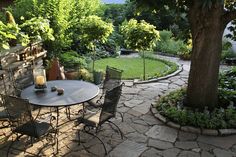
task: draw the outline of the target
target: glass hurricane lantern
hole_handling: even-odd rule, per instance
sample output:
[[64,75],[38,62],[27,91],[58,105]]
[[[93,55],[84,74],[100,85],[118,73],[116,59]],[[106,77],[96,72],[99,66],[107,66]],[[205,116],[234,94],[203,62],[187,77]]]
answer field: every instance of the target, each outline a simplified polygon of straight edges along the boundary
[[43,89],[47,88],[46,81],[46,74],[45,69],[38,68],[40,69],[34,69],[33,72],[34,79],[35,89],[38,90],[45,90]]

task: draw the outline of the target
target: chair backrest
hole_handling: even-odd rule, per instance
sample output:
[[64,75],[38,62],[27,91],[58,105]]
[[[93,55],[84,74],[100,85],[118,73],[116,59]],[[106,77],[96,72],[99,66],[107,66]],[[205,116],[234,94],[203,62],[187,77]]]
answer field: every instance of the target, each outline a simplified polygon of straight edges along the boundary
[[103,83],[103,91],[105,94],[106,90],[114,89],[112,88],[119,86],[121,82],[122,73],[123,71],[116,68],[107,66],[106,69],[105,79]]
[[102,108],[100,116],[100,122],[105,121],[107,117],[107,113],[108,113],[110,117],[115,117],[116,112],[118,103],[122,92],[122,85],[124,84],[120,84],[120,85],[114,88],[107,91],[106,92],[103,105],[102,104]]
[[9,118],[9,117],[5,108],[3,100],[2,95],[0,95],[0,121],[3,120],[5,120]]
[[31,111],[29,102],[26,100],[22,99],[12,96],[4,95],[3,98],[4,104],[8,114],[9,114],[10,121],[11,121],[15,128],[22,125],[33,121],[33,118],[31,114]]

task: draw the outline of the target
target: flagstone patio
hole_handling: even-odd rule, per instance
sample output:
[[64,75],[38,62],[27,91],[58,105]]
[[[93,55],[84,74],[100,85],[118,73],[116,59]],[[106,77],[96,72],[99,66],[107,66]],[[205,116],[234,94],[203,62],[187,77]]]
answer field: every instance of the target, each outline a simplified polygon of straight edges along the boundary
[[[206,136],[185,132],[171,128],[167,126],[153,116],[150,110],[150,105],[162,95],[186,85],[187,81],[190,63],[186,61],[182,61],[176,58],[171,58],[167,57],[167,58],[183,64],[183,71],[176,76],[158,82],[145,84],[139,84],[133,85],[133,83],[129,81],[125,81],[126,86],[123,87],[122,95],[118,107],[118,111],[122,113],[124,117],[124,122],[121,122],[121,118],[119,114],[117,114],[117,118],[113,121],[121,128],[125,136],[123,140],[121,139],[119,134],[113,130],[112,130],[110,125],[104,125],[101,132],[97,135],[104,141],[108,151],[108,157],[190,157],[236,157],[236,135],[222,137]],[[82,143],[78,146],[77,137],[77,131],[78,127],[73,122],[69,122],[60,128],[59,141],[59,151],[58,156],[73,157],[102,157],[106,155],[101,144],[98,140],[89,136],[84,133],[81,136]],[[51,146],[47,146],[47,141],[35,143],[33,147],[29,147],[26,152],[12,149],[10,156],[33,156],[37,153],[39,148],[44,148],[40,156],[53,156]],[[60,120],[62,121],[67,119],[62,109],[61,111]],[[23,144],[18,141],[14,147],[19,148],[23,148]],[[0,151],[1,156],[5,156],[7,147],[6,147]],[[73,111],[76,110],[73,106]]]

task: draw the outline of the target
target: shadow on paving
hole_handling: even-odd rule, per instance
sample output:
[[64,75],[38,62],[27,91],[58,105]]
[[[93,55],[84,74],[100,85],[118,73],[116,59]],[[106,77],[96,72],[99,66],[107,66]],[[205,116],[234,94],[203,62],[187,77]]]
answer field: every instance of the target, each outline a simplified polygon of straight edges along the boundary
[[[59,151],[56,156],[66,156],[70,157],[73,156],[80,157],[89,156],[93,157],[98,156],[105,156],[105,152],[102,145],[100,141],[92,136],[85,133],[81,132],[81,143],[79,146],[78,137],[78,129],[81,129],[81,126],[76,126],[75,121],[68,121],[64,109],[60,110],[59,123],[65,123],[64,125],[60,126],[58,139],[59,141]],[[44,156],[46,157],[55,156],[56,149],[56,145],[51,146],[51,139],[46,140],[46,137],[39,141],[33,141],[33,147],[30,143],[30,141],[27,136],[23,136],[17,141],[13,145],[9,152],[9,157],[14,156]],[[109,152],[117,145],[122,142],[121,138],[118,132],[115,132],[109,124],[104,124],[100,131],[97,135],[102,139],[105,144],[107,151]],[[0,156],[3,157],[7,156],[7,151],[12,140],[16,138],[16,135],[12,135],[4,142],[0,143]],[[79,116],[72,112],[77,110],[76,105],[71,108],[72,113],[71,114],[72,119]],[[121,118],[120,117],[115,123],[121,123]],[[44,113],[38,118],[47,117]],[[1,130],[7,132],[11,132],[9,129]],[[46,108],[46,114],[48,114],[49,110],[48,112]],[[91,131],[95,133],[95,129]]]

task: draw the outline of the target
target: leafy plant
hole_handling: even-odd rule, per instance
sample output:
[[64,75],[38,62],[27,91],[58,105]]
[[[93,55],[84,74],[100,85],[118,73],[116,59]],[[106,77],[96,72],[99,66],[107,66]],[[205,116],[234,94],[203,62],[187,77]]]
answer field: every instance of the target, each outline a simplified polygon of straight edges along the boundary
[[59,57],[61,62],[64,66],[66,70],[68,70],[75,69],[75,70],[83,67],[87,67],[85,66],[87,65],[84,57],[80,56],[77,52],[73,51],[66,51],[68,52],[61,53]]
[[87,81],[91,81],[92,79],[92,77],[90,73],[87,69],[83,68],[81,69],[79,69],[78,79],[86,80]]
[[187,45],[185,44],[183,40],[177,40],[173,38],[173,33],[171,31],[163,30],[164,31],[160,31],[160,40],[156,43],[156,47],[155,50],[158,51],[169,54],[178,55],[183,55],[187,57],[189,56],[187,56],[191,51],[191,43],[190,43]]
[[181,89],[172,92],[167,95],[160,98],[157,103],[157,109],[160,113],[161,114],[165,116],[171,120],[178,123],[182,125],[188,125],[202,128],[215,129],[232,128],[236,128],[236,109],[234,106],[230,105],[226,108],[215,108],[214,110],[210,111],[206,108],[202,111],[201,111],[183,106],[183,100],[186,94],[186,90],[185,89]]
[[51,40],[44,41],[44,45],[48,51],[50,56],[54,56],[58,53],[69,49],[73,46],[75,50],[78,46],[82,47],[84,45],[78,45],[78,38],[77,38],[80,33],[78,29],[79,29],[79,20],[84,16],[86,16],[97,13],[96,12],[100,6],[100,0],[60,0],[15,0],[12,8],[13,12],[15,18],[18,23],[22,24],[24,21],[21,20],[21,17],[23,17],[27,20],[37,17],[42,17],[50,21],[50,27],[53,29],[54,33],[55,40],[51,41]]
[[221,59],[231,58],[236,57],[236,55],[233,51],[232,47],[232,43],[230,42],[225,39],[223,39],[222,44],[222,48]]
[[9,41],[12,39],[17,39],[17,34],[18,34],[20,29],[19,28],[17,25],[9,24],[9,22],[6,26],[1,20],[0,23],[0,45],[1,43],[0,48],[7,49],[9,49]]
[[232,105],[236,106],[236,74],[236,67],[233,67],[229,70],[225,71],[220,74],[219,81],[219,89],[220,105],[224,107],[225,106],[229,105],[230,104],[234,104]]
[[187,43],[187,45],[183,44],[185,45],[181,45],[183,46],[181,47],[179,52],[177,53],[181,59],[186,60],[190,60],[191,56],[192,48],[192,41],[190,38]]
[[50,21],[41,17],[35,17],[28,20],[24,21],[24,23],[20,25],[20,28],[29,35],[29,37],[31,41],[44,40],[54,40],[53,31],[50,27],[49,22]]

